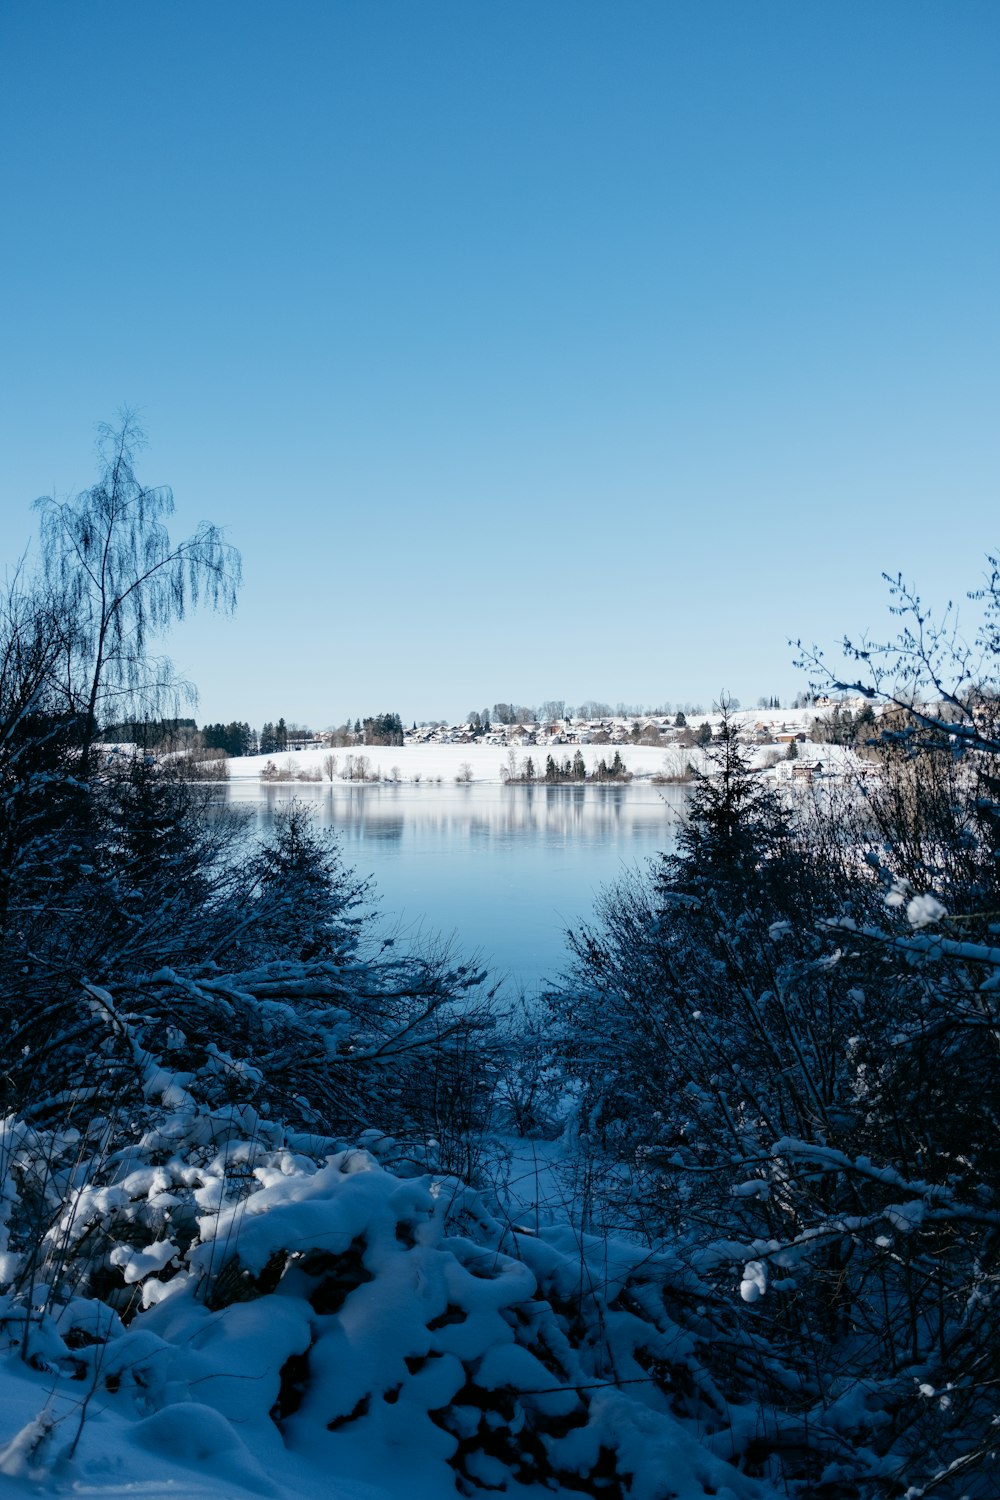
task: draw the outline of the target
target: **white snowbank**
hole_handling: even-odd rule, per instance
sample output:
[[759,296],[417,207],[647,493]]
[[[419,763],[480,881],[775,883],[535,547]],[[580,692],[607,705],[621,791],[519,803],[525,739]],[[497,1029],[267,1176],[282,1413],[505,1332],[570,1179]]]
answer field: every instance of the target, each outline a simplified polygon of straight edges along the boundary
[[[524,1500],[559,1500],[589,1492],[612,1460],[629,1500],[663,1500],[665,1478],[677,1500],[775,1500],[773,1491],[725,1461],[726,1440],[706,1437],[723,1413],[693,1332],[673,1320],[668,1288],[687,1275],[673,1259],[638,1246],[581,1235],[565,1223],[523,1234],[495,1217],[481,1197],[451,1178],[397,1176],[362,1149],[331,1155],[322,1163],[257,1146],[251,1196],[234,1195],[199,1221],[199,1237],[165,1282],[150,1246],[143,1290],[158,1289],[128,1327],[86,1298],[75,1299],[59,1318],[37,1316],[34,1369],[22,1364],[12,1350],[0,1364],[0,1472],[18,1493],[140,1494],[147,1500],[269,1495],[284,1500],[434,1500],[497,1487]],[[649,1379],[649,1363],[677,1373],[684,1399],[672,1403],[673,1378]],[[147,1215],[142,1195],[120,1219],[123,1226]],[[166,1171],[181,1179],[189,1169],[176,1157]],[[128,1179],[137,1194],[150,1186],[135,1172]],[[12,1344],[19,1324],[6,1322]]]

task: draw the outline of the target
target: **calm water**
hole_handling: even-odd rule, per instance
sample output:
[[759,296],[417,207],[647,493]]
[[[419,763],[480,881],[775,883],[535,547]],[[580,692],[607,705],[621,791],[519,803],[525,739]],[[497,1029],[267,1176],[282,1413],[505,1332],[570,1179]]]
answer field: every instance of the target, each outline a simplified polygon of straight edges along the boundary
[[279,807],[295,797],[315,807],[319,820],[340,835],[345,862],[362,874],[375,876],[382,923],[454,938],[463,955],[475,952],[517,984],[532,988],[558,971],[565,960],[564,930],[589,917],[599,890],[671,845],[684,790],[673,786],[456,786],[259,784],[233,782],[226,793],[234,804],[256,807],[259,823],[265,827]]

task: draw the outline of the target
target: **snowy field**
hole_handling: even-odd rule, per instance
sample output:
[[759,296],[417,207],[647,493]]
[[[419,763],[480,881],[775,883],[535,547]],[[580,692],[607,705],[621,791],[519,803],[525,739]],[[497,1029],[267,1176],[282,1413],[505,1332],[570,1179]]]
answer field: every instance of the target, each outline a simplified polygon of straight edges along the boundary
[[[269,760],[281,770],[291,770],[293,778],[318,773],[325,779],[324,762],[331,753],[337,761],[336,780],[341,778],[348,757],[366,756],[371,774],[380,780],[393,779],[393,768],[398,769],[400,780],[410,784],[452,783],[465,777],[465,767],[469,767],[471,782],[493,784],[503,782],[502,769],[508,766],[509,751],[500,746],[469,744],[433,744],[402,746],[359,746],[348,749],[295,751],[266,756],[231,758],[228,763],[230,779],[257,779]],[[664,770],[666,753],[661,747],[590,745],[579,747],[589,775],[601,759],[610,764],[617,748],[627,769],[637,776],[651,776]],[[576,745],[526,747],[515,751],[518,767],[531,756],[537,777],[543,774],[547,755],[551,754],[558,764],[576,754]],[[679,750],[670,749],[669,756],[682,764]]]
[[[370,774],[378,779],[398,779],[409,784],[428,783],[452,783],[460,779],[477,783],[500,784],[509,765],[511,751],[501,745],[474,743],[436,743],[395,746],[370,746],[285,752],[275,755],[232,758],[227,762],[231,780],[258,779],[269,761],[294,778],[326,777],[325,763],[332,754],[336,760],[335,779],[342,779],[348,757],[366,756]],[[549,754],[560,765],[580,752],[589,776],[602,760],[610,764],[617,752],[634,778],[650,778],[657,775],[681,776],[688,762],[700,763],[698,750],[676,743],[661,745],[569,744],[514,747],[519,772],[527,758],[532,758],[536,777],[542,777]],[[766,724],[777,734],[786,731],[808,734],[813,720],[825,709],[743,711],[734,716],[750,736],[757,724]],[[808,742],[800,747],[803,755],[813,760],[828,758],[831,747]],[[719,714],[703,716],[712,726],[719,724]],[[767,745],[761,745],[760,754],[766,753]],[[703,719],[692,719],[695,726]]]

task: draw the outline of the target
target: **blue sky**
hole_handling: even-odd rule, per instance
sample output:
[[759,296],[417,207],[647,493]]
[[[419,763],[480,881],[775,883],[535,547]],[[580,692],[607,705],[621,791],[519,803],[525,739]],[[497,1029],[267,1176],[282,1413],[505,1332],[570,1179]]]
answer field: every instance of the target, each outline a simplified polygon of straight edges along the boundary
[[902,570],[938,601],[975,585],[999,534],[1000,9],[993,2],[593,3],[583,0],[423,2],[32,3],[0,11],[0,203],[0,511],[7,562],[28,540],[36,494],[75,492],[92,481],[94,428],[125,403],[139,408],[151,439],[140,472],[175,487],[178,536],[204,517],[225,525],[243,553],[246,583],[235,618],[192,617],[169,643],[176,665],[200,685],[200,719],[285,717],[319,726],[371,711],[448,718],[499,700],[709,701],[725,688],[745,700],[802,686],[786,642],[887,627],[881,570]]

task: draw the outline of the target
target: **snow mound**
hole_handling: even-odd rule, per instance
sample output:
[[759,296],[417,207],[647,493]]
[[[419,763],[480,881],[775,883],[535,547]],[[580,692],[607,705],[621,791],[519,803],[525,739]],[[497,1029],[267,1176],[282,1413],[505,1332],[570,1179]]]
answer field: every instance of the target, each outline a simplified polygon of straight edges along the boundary
[[[662,1500],[665,1495],[746,1500],[771,1493],[736,1467],[739,1415],[725,1405],[699,1358],[697,1337],[669,1312],[684,1273],[667,1257],[555,1227],[534,1235],[510,1229],[472,1189],[449,1177],[399,1177],[364,1149],[343,1150],[320,1161],[261,1140],[228,1145],[246,1169],[238,1194],[224,1180],[203,1214],[185,1251],[167,1230],[151,1241],[145,1212],[139,1254],[110,1254],[85,1276],[104,1297],[77,1296],[39,1318],[6,1302],[12,1337],[31,1326],[37,1365],[67,1401],[65,1413],[22,1423],[5,1441],[6,1473],[33,1485],[54,1474],[49,1449],[65,1446],[85,1392],[94,1410],[84,1425],[77,1472],[107,1448],[110,1420],[128,1435],[124,1446],[248,1494],[278,1494],[285,1476],[296,1475],[295,1491],[331,1494],[330,1479],[412,1499],[503,1489],[506,1493],[607,1496],[611,1500]],[[124,1222],[128,1208],[185,1176],[176,1158],[147,1173],[131,1169],[112,1210]]]

